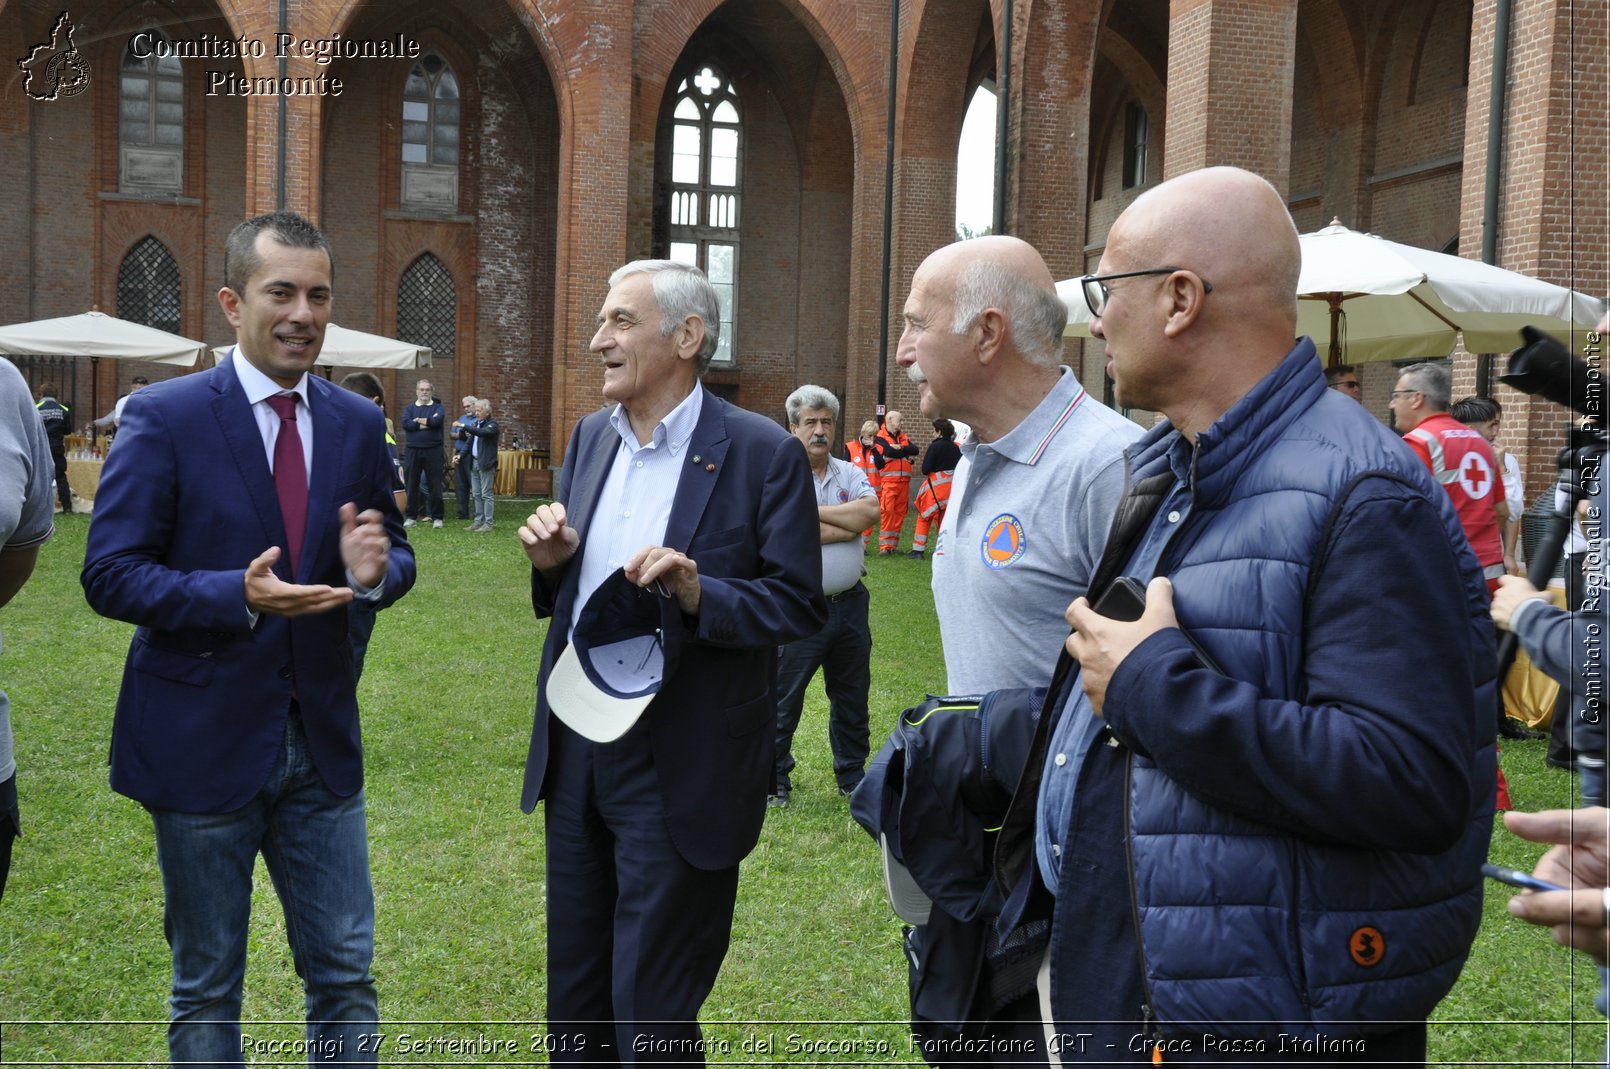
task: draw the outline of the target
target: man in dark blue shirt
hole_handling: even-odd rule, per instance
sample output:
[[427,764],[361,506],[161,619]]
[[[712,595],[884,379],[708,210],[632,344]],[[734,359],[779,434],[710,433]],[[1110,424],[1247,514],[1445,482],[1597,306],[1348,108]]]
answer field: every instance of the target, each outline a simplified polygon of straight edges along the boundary
[[[445,408],[434,397],[430,380],[421,379],[416,386],[416,400],[405,408],[402,421],[406,447],[406,481],[408,492],[407,527],[428,517],[434,528],[442,528],[444,515],[442,489],[444,445],[442,435]],[[425,484],[425,493],[421,494],[421,478]]]

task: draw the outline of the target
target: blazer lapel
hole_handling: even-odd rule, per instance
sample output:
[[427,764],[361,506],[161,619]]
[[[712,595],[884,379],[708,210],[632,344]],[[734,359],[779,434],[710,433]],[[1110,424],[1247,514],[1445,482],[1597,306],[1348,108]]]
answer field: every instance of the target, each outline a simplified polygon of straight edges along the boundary
[[[266,453],[255,417],[246,399],[230,361],[237,358],[232,348],[230,355],[209,372],[215,395],[210,404],[215,422],[258,518],[262,531],[264,549],[270,545],[284,546],[286,538],[276,492]],[[276,569],[284,576],[289,572],[289,554],[284,552]]]
[[730,443],[725,428],[725,402],[706,390],[698,423],[684,453],[685,468],[678,483],[665,534],[665,546],[685,553],[700,522],[719,478]]
[[591,517],[596,508],[613,459],[621,442],[607,416],[596,421],[596,430],[590,441],[578,443],[575,477],[572,481],[568,500],[564,502],[567,514],[567,523],[581,535],[583,547]]

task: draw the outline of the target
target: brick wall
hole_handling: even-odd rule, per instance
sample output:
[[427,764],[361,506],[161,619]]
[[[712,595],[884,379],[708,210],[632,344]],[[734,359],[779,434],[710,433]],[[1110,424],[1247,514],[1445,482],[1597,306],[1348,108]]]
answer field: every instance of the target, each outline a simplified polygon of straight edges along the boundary
[[[285,204],[316,215],[337,248],[338,322],[361,329],[395,331],[399,274],[424,251],[441,258],[458,285],[458,357],[433,373],[443,396],[486,393],[508,426],[559,450],[573,421],[598,404],[599,373],[586,348],[608,271],[651,247],[661,110],[674,73],[697,53],[720,56],[740,79],[754,125],[747,131],[739,370],[717,379],[744,403],[773,416],[791,387],[812,380],[842,393],[848,425],[876,403],[880,328],[889,323],[892,353],[910,277],[925,255],[952,239],[956,147],[968,91],[995,71],[998,1],[906,0],[902,5],[890,302],[881,303],[888,0],[540,0],[484,0],[433,9],[309,0],[292,10],[297,37],[381,38],[402,30],[448,56],[464,85],[464,158],[458,214],[423,218],[397,202],[399,94],[408,61],[294,62],[291,74],[338,74],[348,85],[341,98],[286,100],[289,138],[280,146],[277,99],[189,96],[184,200],[165,203],[117,195],[116,69],[123,39],[149,12],[104,0],[74,13],[93,66],[91,91],[58,103],[25,103],[13,74],[0,101],[0,184],[16,192],[0,205],[0,316],[13,321],[115,304],[116,265],[145,233],[167,243],[184,271],[183,329],[214,343],[230,340],[215,300],[224,234],[243,215]],[[1121,190],[1123,103],[1139,99],[1151,117],[1151,177],[1226,161],[1259,169],[1292,195],[1299,228],[1311,231],[1339,214],[1350,226],[1437,248],[1457,233],[1466,255],[1478,249],[1494,0],[1197,0],[1099,5],[1018,3],[1009,119],[1008,228],[1037,245],[1059,278],[1094,267],[1111,222],[1138,192]],[[1501,263],[1598,293],[1606,289],[1606,15],[1602,2],[1517,0],[1501,219]],[[272,40],[278,9],[259,0],[182,0],[161,10],[167,25]],[[1526,468],[1532,484],[1545,479],[1559,414],[1506,393],[1513,442],[1540,442]],[[0,6],[0,39],[17,55],[46,35],[59,10],[36,0]],[[272,58],[193,61],[250,75],[277,74]],[[1100,346],[1070,346],[1069,357],[1099,391]],[[103,362],[101,394],[109,402],[137,369]],[[1367,403],[1381,409],[1392,370],[1364,368]],[[888,401],[910,410],[916,396],[890,362]],[[387,382],[399,407],[414,376]],[[1473,361],[1459,358],[1459,381],[1473,380]]]
[[[1517,0],[1511,28],[1506,132],[1499,185],[1498,264],[1600,296],[1610,288],[1605,255],[1610,243],[1610,209],[1604,192],[1610,175],[1610,102],[1607,98],[1607,13],[1603,3]],[[1486,104],[1490,91],[1497,0],[1477,0],[1474,6],[1460,224],[1461,249],[1480,250],[1482,240],[1488,128]],[[1505,405],[1504,443],[1521,456],[1529,501],[1542,491],[1555,477],[1554,452],[1563,442],[1569,417],[1561,407],[1505,389],[1498,394]]]
[[1170,5],[1168,135],[1165,150],[1167,175],[1174,175],[1212,164],[1233,164],[1259,172],[1281,190],[1289,188],[1292,68],[1297,16],[1297,0],[1172,0]]

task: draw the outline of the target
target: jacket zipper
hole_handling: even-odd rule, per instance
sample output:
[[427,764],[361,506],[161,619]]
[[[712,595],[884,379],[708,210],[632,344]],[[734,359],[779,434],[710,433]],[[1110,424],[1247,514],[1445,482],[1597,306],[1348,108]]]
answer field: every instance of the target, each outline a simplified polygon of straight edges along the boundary
[[[1163,1042],[1165,1038],[1155,1010],[1148,974],[1138,901],[1132,825],[1133,771],[1134,751],[1126,749],[1123,801],[1123,824],[1130,903],[1143,996],[1141,1011],[1143,1030],[1153,1038],[1152,1065],[1163,1065]],[[1196,468],[1199,457],[1200,441],[1193,441],[1191,450],[1189,492],[1191,507],[1195,510]],[[1176,529],[1164,545],[1152,576],[1163,575],[1163,565],[1181,532]],[[1129,457],[1125,450],[1126,470]],[[1114,734],[1112,741],[1121,745]],[[1167,497],[1166,492],[1159,508]]]
[[1132,828],[1132,786],[1134,751],[1126,749],[1123,801],[1124,805],[1124,835],[1130,903],[1143,996],[1141,1011],[1144,1030],[1150,1034],[1154,1041],[1152,1060],[1153,1065],[1163,1065],[1162,1050],[1163,1034],[1155,1012],[1148,976],[1138,901]]

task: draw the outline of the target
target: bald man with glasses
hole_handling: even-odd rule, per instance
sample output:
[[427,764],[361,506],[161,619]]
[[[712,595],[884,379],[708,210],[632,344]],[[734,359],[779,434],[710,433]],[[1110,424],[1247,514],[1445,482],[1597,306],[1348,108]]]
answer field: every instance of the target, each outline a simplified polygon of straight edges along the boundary
[[[1082,280],[1119,403],[1166,417],[1126,450],[1126,489],[1089,587],[1066,611],[1071,628],[994,853],[997,884],[1007,893],[997,933],[1046,946],[1036,987],[1051,1048],[1105,1061],[1243,1064],[1300,1061],[1282,1041],[1323,1042],[1328,1061],[1424,1062],[1427,1016],[1456,980],[1482,917],[1481,865],[1491,832],[1496,649],[1484,589],[1448,498],[1406,448],[1369,413],[1327,390],[1312,340],[1296,337],[1300,244],[1283,195],[1260,176],[1222,166],[1182,175],[1140,194],[1109,230],[1098,273]],[[1103,599],[1124,577],[1141,586],[1127,606]]]

